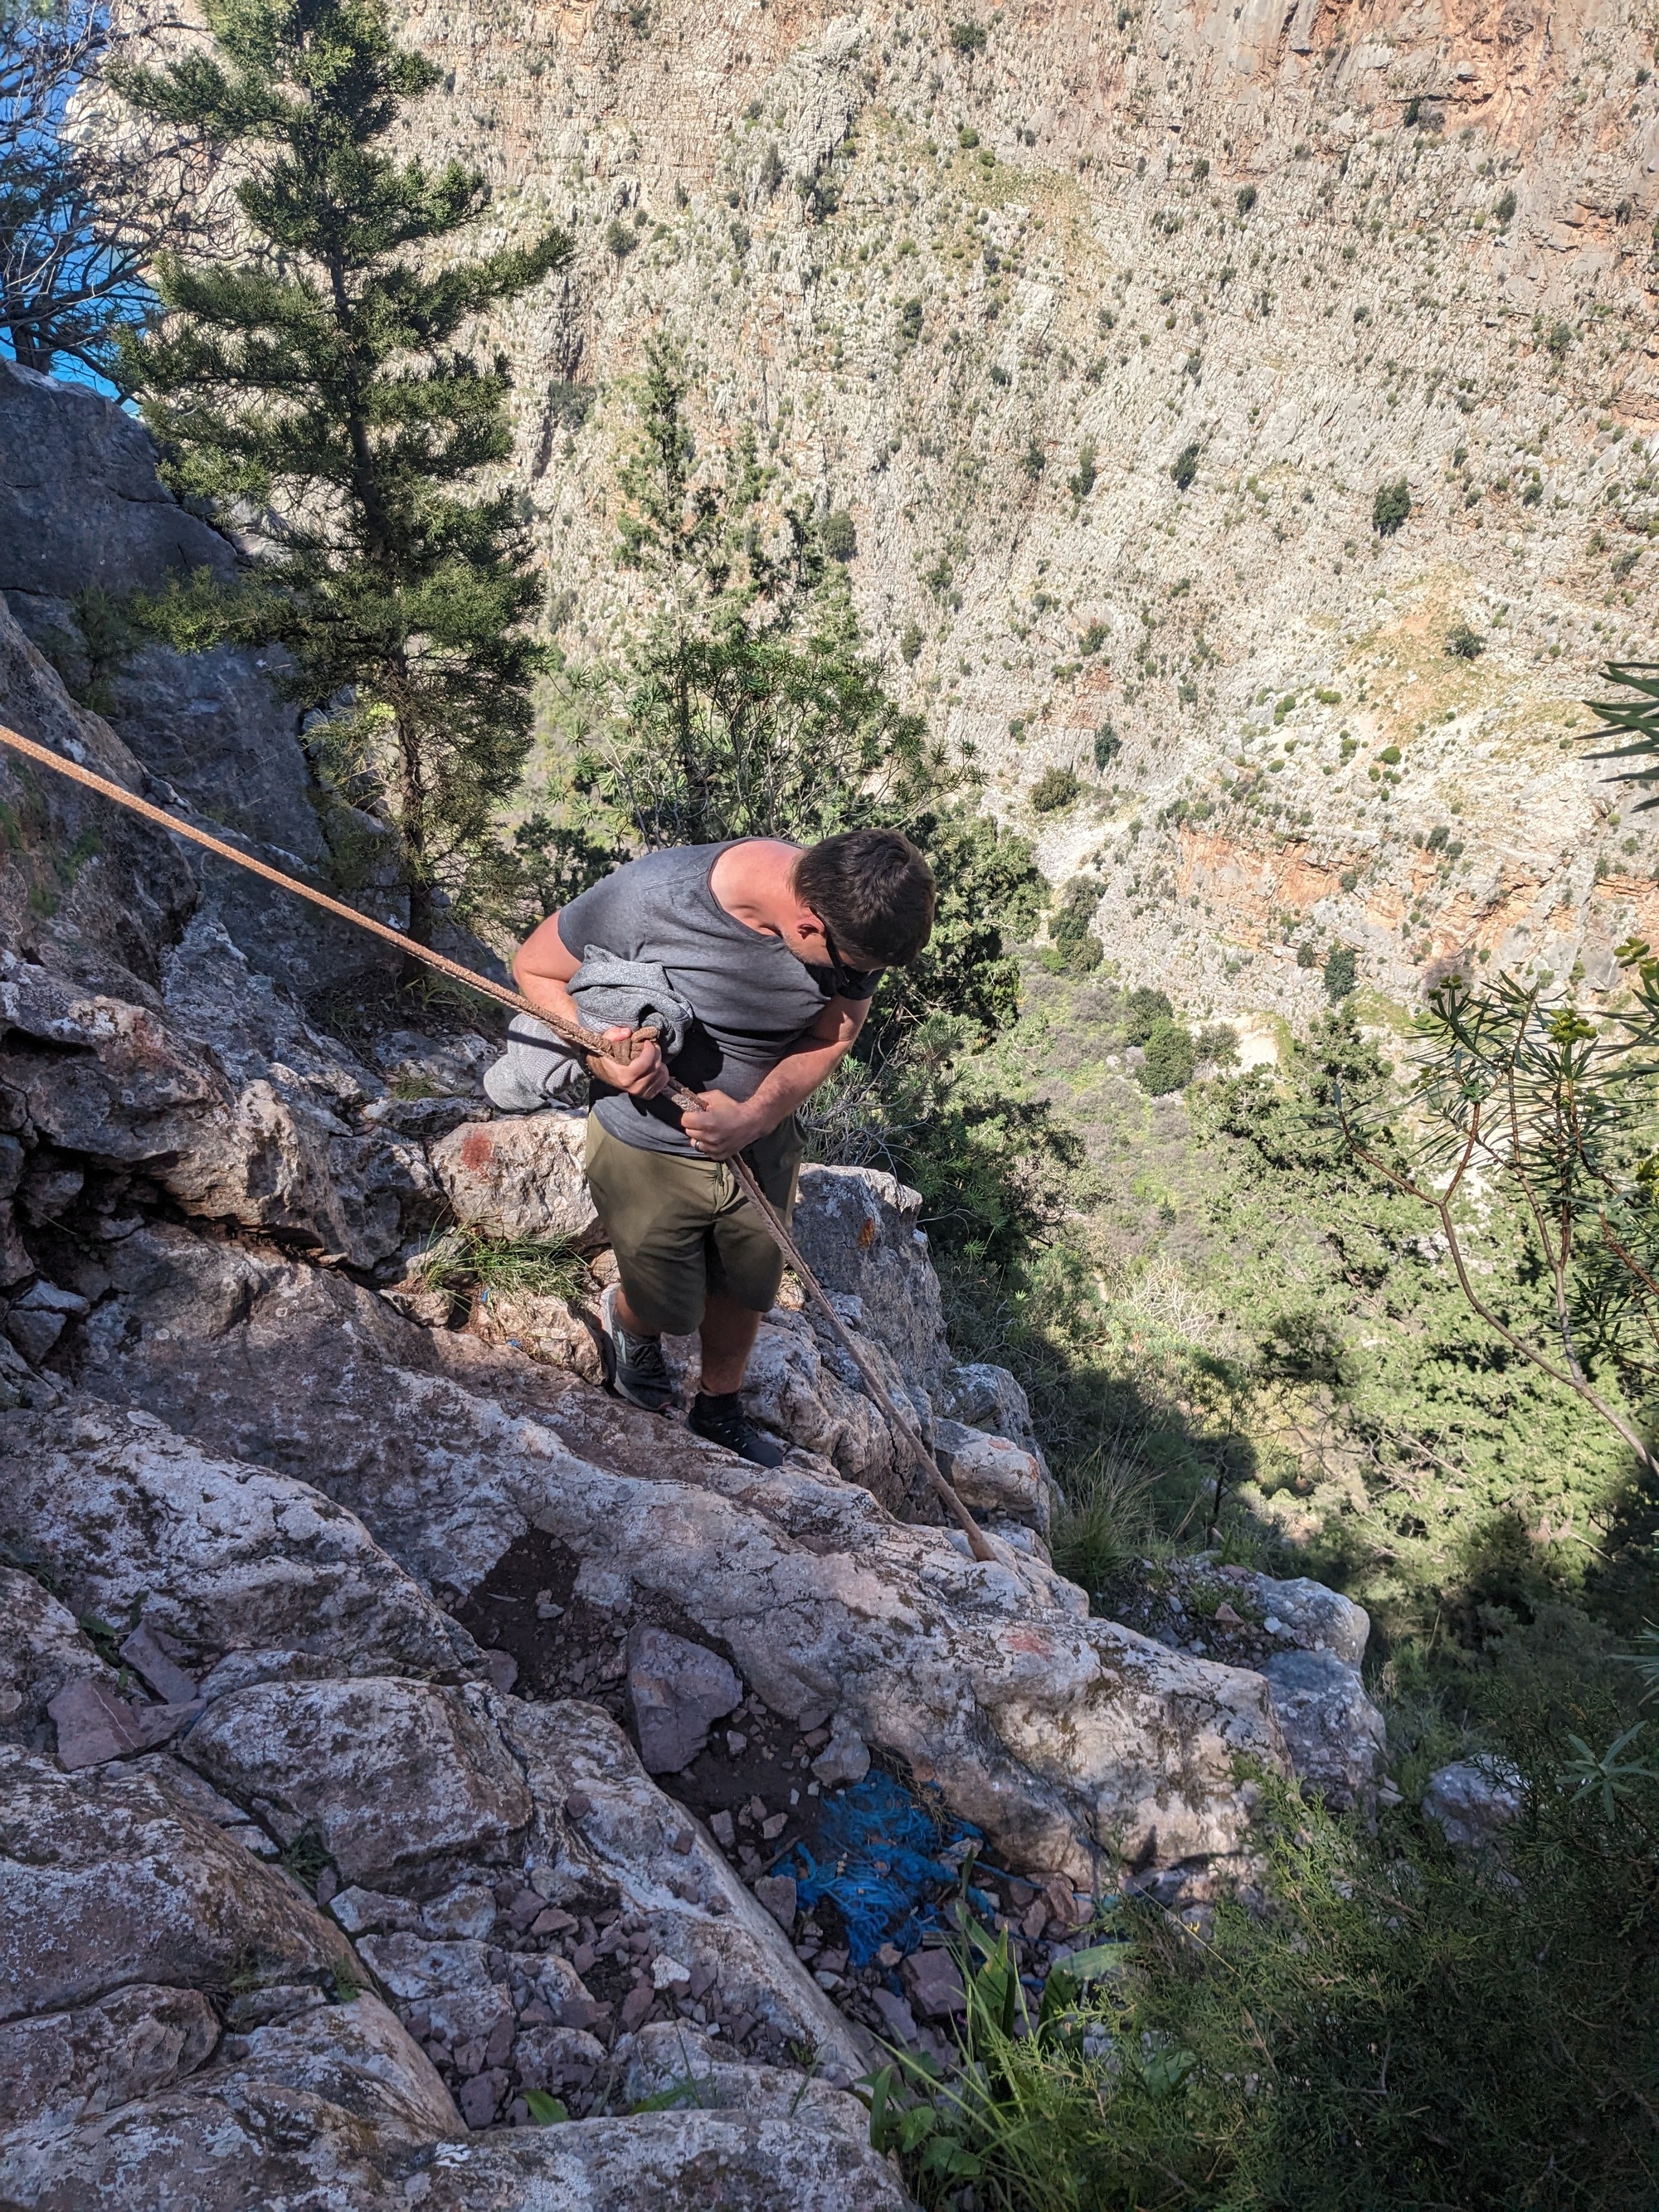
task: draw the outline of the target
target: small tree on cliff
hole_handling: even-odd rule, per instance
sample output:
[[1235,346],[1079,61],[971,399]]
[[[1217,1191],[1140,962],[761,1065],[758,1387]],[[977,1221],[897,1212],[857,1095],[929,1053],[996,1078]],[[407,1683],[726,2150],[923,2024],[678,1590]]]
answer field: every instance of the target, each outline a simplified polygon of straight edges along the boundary
[[527,245],[447,261],[437,246],[476,223],[488,204],[484,181],[453,161],[435,173],[381,150],[403,102],[428,91],[440,72],[393,41],[380,0],[204,0],[213,47],[166,67],[120,71],[118,87],[138,110],[198,133],[238,172],[238,253],[229,260],[161,256],[156,276],[167,319],[158,335],[131,343],[134,376],[174,489],[246,525],[267,548],[243,581],[226,587],[201,574],[143,607],[149,625],[189,648],[227,640],[281,642],[292,656],[291,694],[321,716],[310,734],[325,778],[392,820],[402,837],[414,935],[429,936],[436,890],[466,908],[487,902],[510,864],[491,831],[495,809],[513,787],[529,744],[538,650],[524,626],[538,595],[510,490],[479,495],[476,477],[510,453],[505,358],[481,368],[464,343],[477,317],[538,282],[568,255],[564,236],[549,230]]

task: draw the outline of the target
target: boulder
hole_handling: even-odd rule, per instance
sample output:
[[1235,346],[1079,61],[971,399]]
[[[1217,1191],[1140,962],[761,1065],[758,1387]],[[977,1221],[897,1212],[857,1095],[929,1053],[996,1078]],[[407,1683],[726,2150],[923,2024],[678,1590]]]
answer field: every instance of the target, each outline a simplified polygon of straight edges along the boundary
[[1026,1526],[1045,1540],[1048,1536],[1058,1494],[1041,1457],[1005,1435],[991,1435],[947,1419],[936,1424],[936,1449],[943,1471],[970,1511]]
[[553,1111],[462,1123],[432,1147],[432,1168],[459,1220],[496,1237],[594,1250],[604,1239],[585,1176],[585,1115]]
[[[378,2143],[425,2143],[460,2131],[455,2106],[438,2073],[392,2011],[375,1996],[364,1991],[349,2001],[311,2008],[289,2021],[264,2024],[245,2036],[228,2039],[220,2057],[243,2081],[276,2083],[311,2094],[373,2126]],[[222,2086],[210,2075],[201,2086],[219,2090]]]
[[654,1628],[642,1627],[634,1630],[628,1642],[628,1689],[641,1761],[648,1773],[679,1772],[704,1749],[713,1723],[737,1708],[744,1696],[743,1684],[727,1662],[706,1647]]
[[147,430],[134,416],[81,383],[64,383],[8,362],[0,364],[0,592],[30,599],[67,599],[91,586],[116,596],[204,568],[228,580],[236,568],[234,551],[210,526],[182,507],[158,478],[155,448]]
[[1259,1671],[1266,1682],[1294,1771],[1335,1810],[1367,1800],[1380,1778],[1386,1744],[1386,1724],[1364,1688],[1360,1666],[1369,1634],[1369,1616],[1354,1601],[1306,1577],[1279,1579],[1202,1554],[1175,1562],[1142,1563],[1109,1595],[1118,1617],[1166,1645]]
[[168,2088],[204,2064],[220,2039],[220,2027],[207,1998],[198,1990],[140,1984],[119,1990],[91,2005],[0,2025],[0,2129],[44,2118],[64,2125]]
[[568,1300],[554,1293],[497,1290],[487,1285],[479,1294],[471,1316],[471,1327],[486,1342],[507,1346],[597,1385],[605,1378],[597,1325]]
[[153,1776],[108,1766],[68,1777],[51,1761],[0,1747],[0,2020],[78,2009],[128,1985],[215,1990],[331,1986],[337,1975],[362,1978],[347,1941],[289,1881],[167,1791]]
[[1042,1462],[1042,1458],[1024,1389],[1010,1371],[991,1363],[952,1363],[933,1393],[939,1413],[969,1427],[1010,1439]]
[[1344,1664],[1333,1652],[1293,1650],[1273,1654],[1262,1665],[1293,1771],[1334,1810],[1347,1810],[1367,1799],[1375,1789],[1386,1749],[1386,1723],[1365,1691],[1358,1668]]
[[62,1151],[103,1168],[143,1171],[187,1212],[284,1233],[368,1267],[396,1250],[410,1220],[430,1217],[430,1186],[422,1164],[395,1139],[353,1133],[327,1099],[279,1064],[240,1085],[227,1073],[216,1052],[145,1006],[106,996],[79,997],[39,969],[12,963],[0,971],[0,1080],[16,1097],[33,1129]]
[[[283,1647],[326,1658],[339,1674],[396,1671],[455,1678],[477,1661],[471,1640],[374,1541],[360,1521],[319,1491],[267,1468],[217,1457],[171,1432],[152,1416],[83,1401],[70,1413],[0,1415],[0,1520],[53,1575],[75,1613],[125,1621],[142,1604],[147,1632],[168,1635],[204,1657]],[[189,1680],[178,1674],[157,1692],[171,1696]]]
[[1422,1800],[1423,1816],[1435,1824],[1455,1850],[1478,1854],[1491,1850],[1525,1810],[1525,1787],[1518,1770],[1507,1759],[1489,1757],[1457,1761],[1432,1773]]
[[806,2112],[827,2125],[843,2128],[856,2142],[868,2142],[868,2111],[839,2083],[788,2067],[738,2065],[707,2033],[688,2022],[649,2024],[617,2048],[625,2063],[622,2093],[630,2106],[674,2096],[684,2108],[778,2113]]
[[386,2143],[355,2114],[305,2091],[233,2075],[208,2093],[198,2081],[64,2129],[49,2121],[0,2138],[0,2203],[20,2212],[248,2212],[251,2207],[292,2208],[292,2212],[383,2212],[416,2154]]
[[[50,1747],[48,1707],[64,1689],[77,1682],[96,1680],[113,1692],[116,1677],[78,1626],[76,1618],[33,1576],[10,1566],[0,1566],[0,1741],[36,1749]],[[0,1485],[4,1485],[5,1464],[0,1456]]]
[[915,2212],[911,2201],[889,2163],[861,2140],[815,2107],[809,2112],[685,2111],[580,2121],[546,2130],[518,2130],[469,2147],[465,2159],[439,2158],[430,2164],[422,2212],[524,2212],[528,2205],[561,2212],[630,2212],[647,2205],[665,2212],[696,2212],[709,2202],[710,2176],[718,2176],[719,2203],[738,2212]]
[[218,1698],[183,1741],[183,1753],[218,1790],[259,1808],[262,1817],[284,1843],[310,1829],[346,1883],[376,1888],[442,1856],[500,1854],[528,1823],[533,1806],[522,1778],[491,1724],[483,1692],[396,1679],[368,1677],[348,1680],[261,1683]]
[[890,1176],[872,1169],[809,1166],[802,1170],[793,1226],[801,1253],[826,1291],[858,1302],[856,1312],[842,1310],[842,1316],[884,1347],[908,1382],[931,1393],[952,1365],[945,1333],[940,1292],[924,1231],[918,1225],[921,1196]]
[[[762,1322],[741,1392],[744,1409],[757,1424],[821,1459],[896,1510],[910,1495],[915,1483],[908,1452],[899,1444],[843,1350],[801,1312],[776,1307]],[[866,1337],[861,1344],[900,1407],[908,1403],[926,1434],[932,1420],[924,1400],[919,1404],[882,1348]],[[671,1363],[688,1370],[696,1354],[696,1340],[687,1340],[682,1358]],[[682,1395],[691,1387],[688,1371]]]

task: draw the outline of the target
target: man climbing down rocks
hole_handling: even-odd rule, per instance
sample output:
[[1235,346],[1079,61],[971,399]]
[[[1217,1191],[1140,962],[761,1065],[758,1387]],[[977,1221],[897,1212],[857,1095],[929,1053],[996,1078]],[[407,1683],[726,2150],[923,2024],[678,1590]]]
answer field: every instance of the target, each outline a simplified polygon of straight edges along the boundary
[[[660,1412],[673,1396],[659,1338],[701,1331],[702,1386],[689,1416],[696,1432],[763,1466],[777,1465],[783,1449],[752,1428],[738,1400],[761,1316],[776,1300],[783,1260],[726,1163],[742,1152],[773,1204],[788,1218],[804,1148],[795,1110],[837,1067],[860,1034],[883,969],[914,959],[931,935],[936,890],[922,854],[896,830],[842,832],[807,849],[765,838],[656,852],[624,866],[539,925],[518,952],[514,974],[522,995],[565,1022],[581,1021],[619,1042],[653,1024],[663,1042],[638,1045],[631,1060],[593,1058],[587,1068],[586,1170],[594,1205],[617,1256],[621,1287],[606,1291],[602,1310],[618,1391],[635,1404]],[[585,1079],[566,1048],[538,1023],[520,1016],[510,1026],[508,1052],[484,1079],[488,1096],[507,1111],[575,1103]],[[701,1098],[684,1113],[662,1096],[671,1074]]]

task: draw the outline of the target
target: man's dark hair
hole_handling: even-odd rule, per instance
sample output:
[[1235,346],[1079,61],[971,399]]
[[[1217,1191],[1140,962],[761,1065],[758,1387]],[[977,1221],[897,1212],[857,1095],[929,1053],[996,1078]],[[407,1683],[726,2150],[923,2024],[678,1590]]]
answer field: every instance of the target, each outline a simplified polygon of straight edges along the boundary
[[803,852],[794,866],[793,880],[796,893],[826,926],[842,959],[850,966],[869,968],[902,965],[913,959],[927,942],[933,926],[936,897],[935,880],[926,860],[911,841],[896,830],[860,829],[834,835]]

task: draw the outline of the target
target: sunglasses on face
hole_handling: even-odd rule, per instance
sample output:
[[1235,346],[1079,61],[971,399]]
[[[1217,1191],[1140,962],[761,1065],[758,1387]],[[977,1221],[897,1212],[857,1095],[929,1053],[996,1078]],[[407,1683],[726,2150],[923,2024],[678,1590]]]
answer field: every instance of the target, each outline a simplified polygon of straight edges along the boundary
[[814,915],[823,933],[824,947],[827,957],[825,963],[832,971],[839,991],[847,984],[861,980],[866,971],[854,968],[846,962],[837,946],[830,926],[822,915]]

